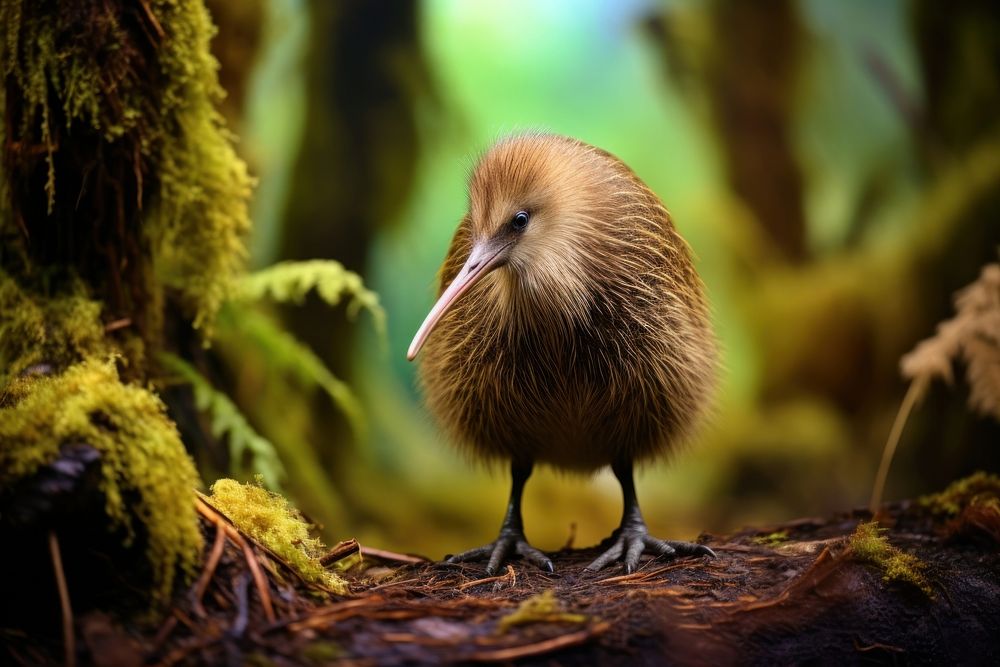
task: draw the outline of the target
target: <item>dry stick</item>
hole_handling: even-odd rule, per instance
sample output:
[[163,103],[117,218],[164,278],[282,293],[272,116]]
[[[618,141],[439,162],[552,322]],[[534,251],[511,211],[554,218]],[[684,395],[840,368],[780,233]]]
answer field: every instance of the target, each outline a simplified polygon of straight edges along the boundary
[[885,484],[890,466],[904,427],[914,406],[926,388],[927,380],[926,376],[916,378],[911,382],[898,411],[887,441],[873,488],[868,510],[874,515],[881,504]]
[[615,576],[596,581],[600,585],[605,585],[619,583],[628,583],[638,581],[644,581],[663,573],[673,570],[689,566],[690,563],[683,561],[663,566],[650,570],[641,570],[628,574]]
[[512,565],[508,564],[505,573],[502,575],[493,576],[475,580],[464,583],[458,586],[457,590],[462,591],[474,586],[494,582],[498,582],[504,580],[509,580],[516,581],[516,575]]
[[356,539],[352,538],[348,540],[342,541],[336,545],[326,554],[319,558],[320,564],[327,567],[354,554],[359,552],[361,548]]
[[497,662],[514,660],[526,657],[535,656],[582,643],[595,636],[607,630],[611,625],[606,622],[596,624],[592,628],[559,636],[535,643],[507,648],[476,652],[468,656],[469,660]]
[[375,548],[360,546],[361,555],[377,558],[384,560],[413,564],[417,564],[431,562],[426,557],[414,556]]
[[261,602],[264,610],[266,619],[270,623],[274,623],[276,619],[267,583],[260,568],[259,564],[253,551],[249,544],[242,537],[237,530],[228,524],[224,524],[229,537],[238,545],[242,548],[246,560],[261,598]]
[[131,326],[132,322],[131,318],[122,318],[106,323],[105,326],[105,333],[110,333],[120,329],[125,328]]
[[154,637],[151,650],[148,651],[148,655],[153,655],[159,652],[162,647],[178,624],[178,619],[176,615],[172,613],[163,624]]
[[201,618],[205,618],[207,614],[202,601],[205,593],[220,560],[225,546],[226,532],[224,528],[216,524],[216,533],[214,543],[208,559],[194,590],[194,596],[193,607],[195,614]]
[[50,530],[48,534],[48,543],[59,595],[62,615],[62,621],[65,657],[65,667],[75,667],[76,663],[75,637],[73,616],[66,579],[62,563],[58,538],[54,531]]
[[[326,587],[307,580],[283,558],[265,545],[248,536],[244,539],[249,539],[255,546],[277,563],[281,565],[304,585],[313,589],[332,594],[337,594]],[[209,502],[208,497],[196,490],[196,506],[201,514],[214,523],[220,521],[238,531],[229,519]]]
[[268,621],[273,624],[276,619],[268,587],[252,549],[236,528],[217,510],[204,501],[201,497],[197,497],[196,507],[201,514],[214,523],[220,529],[224,530],[226,534],[237,546],[241,548],[261,598],[261,603]]
[[393,581],[388,582],[374,586],[366,590],[365,593],[370,593],[370,592],[387,588],[422,581],[418,576],[417,578],[411,578],[403,580]]

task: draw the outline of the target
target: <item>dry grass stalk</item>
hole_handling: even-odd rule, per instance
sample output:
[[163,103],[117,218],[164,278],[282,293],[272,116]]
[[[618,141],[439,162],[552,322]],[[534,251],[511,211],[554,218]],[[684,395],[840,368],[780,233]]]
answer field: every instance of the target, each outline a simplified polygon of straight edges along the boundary
[[901,357],[900,366],[902,375],[911,382],[898,412],[885,447],[870,501],[870,509],[874,514],[880,505],[889,468],[905,424],[913,407],[922,399],[933,380],[941,379],[950,385],[953,381],[953,363],[960,358],[965,364],[967,381],[970,386],[969,407],[978,413],[1000,419],[1000,263],[992,263],[985,266],[977,280],[957,293],[955,297],[956,316],[939,324],[936,334],[921,342],[909,353]]

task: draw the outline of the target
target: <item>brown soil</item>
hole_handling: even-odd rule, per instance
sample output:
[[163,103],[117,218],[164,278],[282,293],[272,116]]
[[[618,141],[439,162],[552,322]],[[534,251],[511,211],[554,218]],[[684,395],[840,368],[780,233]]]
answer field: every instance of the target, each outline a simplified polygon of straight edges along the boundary
[[[508,662],[531,664],[751,664],[895,662],[953,664],[997,664],[1000,660],[1000,560],[995,540],[975,519],[964,524],[937,520],[917,504],[905,503],[887,508],[880,518],[891,543],[923,560],[932,595],[913,585],[885,581],[879,568],[854,560],[848,540],[865,511],[747,530],[728,536],[701,536],[719,555],[714,559],[645,560],[639,571],[627,576],[613,569],[594,574],[583,570],[597,549],[567,549],[554,554],[555,575],[515,561],[500,577],[484,577],[481,565],[452,565],[370,550],[351,572],[352,595],[340,598],[302,585],[282,564],[205,510],[206,565],[199,580],[179,596],[163,623],[150,625],[133,620],[138,615],[78,609],[74,620],[79,661],[104,666],[147,664],[398,664]],[[25,664],[64,663],[60,632],[21,632],[7,628],[1,633],[0,661]],[[524,601],[552,590],[555,599],[519,624],[504,622]],[[344,544],[330,561],[357,550],[352,544]],[[217,538],[221,544],[215,564],[210,552]]]

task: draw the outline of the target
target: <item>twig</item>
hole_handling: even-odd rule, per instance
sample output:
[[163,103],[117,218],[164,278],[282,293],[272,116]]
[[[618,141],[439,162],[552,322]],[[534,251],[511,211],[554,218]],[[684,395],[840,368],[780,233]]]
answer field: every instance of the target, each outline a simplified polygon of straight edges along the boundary
[[610,623],[604,622],[597,624],[590,628],[529,644],[507,648],[476,652],[468,656],[469,660],[488,662],[496,662],[516,660],[521,658],[539,655],[571,646],[581,644],[593,637],[604,632],[610,627]]
[[216,523],[216,532],[213,546],[202,573],[196,585],[193,595],[193,609],[196,615],[202,618],[206,617],[207,613],[203,605],[203,597],[212,578],[219,562],[225,546],[226,533],[225,529]]
[[430,562],[430,559],[420,556],[416,556],[389,551],[370,547],[361,546],[360,549],[362,555],[384,560],[412,564],[417,564]]
[[266,618],[269,623],[273,623],[277,620],[275,614],[272,604],[267,582],[262,572],[252,549],[235,528],[225,523],[226,531],[228,535],[243,551],[245,559],[253,577],[255,585],[261,598],[261,602]]
[[132,322],[131,318],[121,318],[107,323],[104,327],[105,333],[110,333],[117,330],[131,326]]
[[64,647],[64,660],[66,667],[75,667],[76,663],[75,633],[72,609],[67,584],[63,567],[58,539],[54,530],[50,530],[48,534],[49,549],[55,575],[61,606]]
[[172,613],[162,625],[154,637],[152,644],[152,648],[149,652],[150,656],[158,653],[172,633],[178,623],[178,619],[176,615]]
[[366,590],[365,593],[373,591],[401,585],[413,583],[421,580],[421,578],[411,578],[403,580],[392,581],[374,586]]
[[[281,565],[304,585],[310,588],[328,593],[335,594],[336,592],[322,585],[306,580],[297,569],[293,567],[283,558],[265,545],[248,536],[243,537],[251,542],[275,562]],[[214,523],[221,521],[234,530],[239,531],[232,523],[230,519],[212,505],[209,497],[195,490],[198,511],[210,521]]]
[[226,534],[243,552],[245,559],[253,577],[255,585],[261,598],[261,603],[268,622],[273,624],[276,619],[267,583],[253,550],[237,529],[229,522],[227,518],[206,502],[205,502],[200,493],[197,498],[196,507],[201,514],[214,523],[220,529],[224,530]]
[[493,582],[498,582],[508,580],[514,581],[516,577],[514,568],[508,563],[506,572],[502,575],[493,576],[475,580],[464,583],[458,586],[456,590],[463,591],[471,587]]
[[644,581],[663,573],[676,569],[684,567],[689,567],[690,563],[686,561],[682,561],[667,565],[651,570],[644,571],[640,570],[634,573],[606,578],[596,582],[601,585],[628,583],[634,583]]
[[161,39],[165,38],[165,32],[149,5],[147,0],[139,0],[151,24]]
[[327,567],[362,550],[356,539],[352,538],[341,542],[336,545],[326,554],[319,559],[322,566]]

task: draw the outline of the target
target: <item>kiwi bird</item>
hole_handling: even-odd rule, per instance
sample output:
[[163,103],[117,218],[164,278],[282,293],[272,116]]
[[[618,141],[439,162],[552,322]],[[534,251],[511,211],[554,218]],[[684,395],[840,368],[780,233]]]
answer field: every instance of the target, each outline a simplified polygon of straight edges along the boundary
[[457,229],[441,269],[439,296],[407,351],[411,361],[422,351],[419,375],[427,406],[450,437],[478,459],[510,462],[513,488],[497,541],[450,558],[451,562],[485,560],[490,574],[515,555],[552,572],[551,559],[526,541],[521,514],[521,493],[536,463],[585,474],[609,465],[620,483],[625,504],[621,524],[603,544],[609,547],[587,567],[594,571],[621,560],[627,573],[635,570],[644,551],[660,556],[715,555],[704,545],[658,539],[649,535],[639,507],[633,479],[633,465],[667,455],[683,441],[708,405],[715,375],[716,345],[701,281],[694,268],[689,250],[659,198],[624,163],[606,151],[567,137],[531,134],[502,139],[484,154],[470,177],[468,209]]

